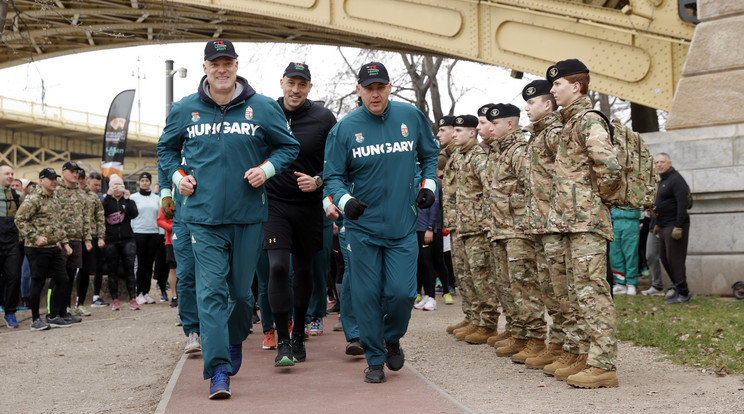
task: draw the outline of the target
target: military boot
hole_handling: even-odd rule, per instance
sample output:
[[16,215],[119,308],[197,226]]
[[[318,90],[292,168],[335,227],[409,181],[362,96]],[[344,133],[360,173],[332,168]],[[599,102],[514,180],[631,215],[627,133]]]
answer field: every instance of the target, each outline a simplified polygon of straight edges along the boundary
[[612,370],[605,370],[597,367],[587,366],[587,368],[578,373],[572,375],[567,378],[566,381],[569,385],[580,388],[588,388],[613,387],[618,387],[618,380],[616,371]]
[[486,327],[479,327],[476,331],[468,335],[464,339],[465,341],[472,344],[484,344],[487,342],[488,338],[492,336],[495,331]]
[[456,339],[461,340],[463,340],[465,337],[474,332],[480,327],[474,323],[472,323],[467,326],[463,328],[461,328],[455,331],[455,335]]
[[562,353],[562,344],[555,344],[551,343],[548,347],[544,349],[541,353],[533,357],[527,358],[525,361],[525,367],[532,369],[541,369],[550,364],[559,358]]
[[512,338],[509,345],[497,348],[496,351],[497,356],[504,357],[509,357],[513,355],[518,353],[524,349],[527,344],[527,339],[522,339]]
[[542,353],[546,349],[544,341],[539,339],[533,338],[529,338],[527,343],[524,349],[522,349],[519,353],[515,354],[511,357],[512,361],[516,363],[525,363],[526,359],[534,357]]
[[578,357],[578,354],[574,354],[569,352],[562,351],[564,352],[553,362],[543,367],[543,373],[550,376],[553,376],[556,370],[559,369],[568,367],[573,364]]
[[570,376],[578,373],[582,371],[587,368],[586,362],[587,360],[588,354],[579,354],[573,364],[568,367],[557,369],[554,373],[554,377],[559,380],[564,381]]
[[454,335],[457,335],[457,333],[468,329],[472,329],[472,327],[474,324],[477,329],[478,324],[473,321],[469,321],[468,324],[462,327],[458,328],[456,328],[453,332]]
[[453,334],[454,330],[467,326],[467,325],[471,323],[466,319],[459,323],[454,325],[447,326],[446,331],[447,333],[452,334]]
[[511,333],[508,331],[503,331],[503,332],[497,335],[495,335],[491,337],[490,336],[486,343],[490,346],[495,346],[495,343],[502,342],[506,340],[511,337]]

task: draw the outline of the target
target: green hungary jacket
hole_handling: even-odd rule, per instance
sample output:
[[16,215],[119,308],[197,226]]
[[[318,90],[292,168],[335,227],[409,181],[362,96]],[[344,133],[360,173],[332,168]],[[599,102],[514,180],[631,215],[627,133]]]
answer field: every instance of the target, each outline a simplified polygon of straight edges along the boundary
[[372,236],[387,239],[396,239],[404,237],[415,230],[417,215],[416,196],[419,190],[416,178],[420,168],[423,187],[436,191],[436,171],[438,147],[427,119],[421,111],[409,104],[389,101],[385,113],[375,116],[363,106],[344,117],[330,132],[326,144],[324,174],[326,186],[325,194],[343,211],[347,201],[353,197],[369,205],[358,220],[345,220],[346,229],[358,229]]
[[[286,168],[299,154],[299,145],[293,135],[282,110],[276,101],[256,93],[244,78],[237,77],[237,95],[229,104],[221,106],[214,102],[204,88],[206,76],[200,82],[198,93],[187,96],[173,105],[167,119],[164,131],[157,145],[159,180],[164,196],[170,195],[171,182],[177,184],[183,176],[194,175],[197,185],[195,193],[185,198],[179,208],[179,219],[184,222],[210,225],[225,224],[249,224],[267,221],[267,200],[264,185],[254,189],[243,176],[251,168],[259,166],[266,172],[267,179]],[[264,158],[269,147],[273,148],[268,158]]]

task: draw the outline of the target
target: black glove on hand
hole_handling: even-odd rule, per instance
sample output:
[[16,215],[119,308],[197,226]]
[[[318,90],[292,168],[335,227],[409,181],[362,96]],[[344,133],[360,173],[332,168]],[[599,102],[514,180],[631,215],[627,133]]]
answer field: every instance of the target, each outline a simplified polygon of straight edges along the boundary
[[170,220],[173,218],[176,207],[172,198],[173,197],[163,197],[161,201],[161,207],[163,214],[166,220]]
[[351,198],[344,207],[344,213],[347,218],[352,220],[356,220],[363,214],[365,210],[368,206],[366,203],[362,202],[355,198]]
[[433,192],[426,188],[421,188],[418,193],[416,199],[417,204],[418,208],[423,209],[428,208],[432,206],[435,200],[435,196]]

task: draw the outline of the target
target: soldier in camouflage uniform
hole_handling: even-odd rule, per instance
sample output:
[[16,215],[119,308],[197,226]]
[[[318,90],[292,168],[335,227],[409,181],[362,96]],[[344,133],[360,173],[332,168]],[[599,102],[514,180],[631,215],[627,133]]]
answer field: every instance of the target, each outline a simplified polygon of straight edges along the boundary
[[78,276],[76,305],[73,312],[77,315],[90,316],[90,312],[84,307],[91,273],[95,273],[94,280],[94,307],[108,306],[108,304],[101,306],[103,302],[99,298],[102,280],[103,253],[101,249],[105,246],[105,218],[102,205],[98,194],[101,184],[101,174],[92,171],[86,181],[85,170],[79,169],[79,183],[86,196],[88,220],[88,233],[91,237],[92,249],[83,251],[82,265]]
[[522,95],[527,104],[525,110],[532,123],[530,127],[532,134],[528,142],[527,149],[529,164],[527,172],[527,203],[528,207],[527,230],[532,236],[536,254],[538,283],[542,290],[542,299],[552,320],[549,345],[538,355],[526,356],[524,361],[527,368],[541,369],[562,357],[569,358],[571,354],[578,354],[579,346],[566,335],[566,330],[576,329],[575,292],[568,292],[568,276],[573,277],[566,265],[567,239],[564,234],[549,230],[548,215],[553,197],[553,183],[555,156],[560,140],[562,125],[555,101],[550,92],[552,84],[546,80],[540,79],[527,84],[523,90]]
[[447,115],[440,118],[437,124],[438,126],[436,137],[439,143],[440,147],[438,154],[438,162],[437,164],[438,176],[442,174],[438,171],[444,171],[447,162],[451,156],[456,146],[453,142],[454,126],[454,116]]
[[[512,295],[503,294],[502,305],[511,316],[511,338],[498,344],[496,351],[498,356],[535,355],[543,350],[546,331],[540,288],[537,283],[535,252],[531,237],[525,232],[526,208],[526,142],[524,134],[519,127],[520,110],[516,106],[509,104],[496,104],[487,112],[486,117],[491,123],[491,149],[487,171],[487,180],[490,184],[488,194],[492,224],[490,235],[494,255],[497,259],[499,285],[503,291],[508,291]],[[527,354],[520,354],[523,350]]]
[[[80,187],[78,180],[79,166],[74,162],[67,161],[62,167],[62,175],[58,180],[58,185],[55,194],[66,214],[63,225],[73,252],[71,255],[64,257],[66,272],[68,276],[67,290],[65,294],[65,307],[69,308],[72,289],[76,272],[82,267],[83,248],[89,251],[92,249],[92,237],[90,233],[89,205],[84,191]],[[66,318],[79,323],[82,319],[66,313]],[[50,289],[56,289],[56,286],[50,285]],[[50,303],[54,304],[53,297]]]
[[615,368],[617,350],[615,309],[607,279],[607,241],[614,240],[609,210],[603,203],[619,189],[621,173],[615,149],[610,141],[608,126],[599,114],[587,111],[592,110],[592,103],[587,95],[589,83],[589,69],[575,58],[558,62],[547,70],[547,78],[553,85],[551,91],[561,108],[560,114],[564,125],[555,161],[555,195],[549,215],[551,230],[567,233],[574,287],[578,302],[579,320],[585,327],[584,337],[578,340],[580,353],[570,366],[555,369],[555,378],[566,380],[572,386],[585,388],[616,387],[618,383]]
[[485,167],[486,154],[478,144],[476,136],[477,117],[470,115],[463,115],[455,118],[455,129],[454,142],[457,147],[446,166],[443,184],[443,204],[444,226],[451,231],[455,271],[463,298],[464,305],[465,319],[453,332],[457,338],[473,343],[484,343],[488,337],[494,334],[498,323],[498,312],[493,319],[494,310],[486,308],[487,282],[490,271],[489,249],[485,239],[485,233],[488,224],[483,201],[482,171]]
[[[64,268],[63,254],[72,255],[72,249],[69,244],[66,232],[62,224],[67,217],[67,211],[63,210],[54,192],[57,186],[57,173],[51,168],[46,168],[39,173],[40,185],[25,200],[18,210],[15,221],[20,233],[25,239],[25,245],[24,250],[29,260],[32,280],[30,301],[32,313],[32,331],[49,329],[49,327],[68,327],[71,323],[63,318],[66,313],[66,303],[62,295],[67,291],[68,279]],[[39,310],[41,293],[47,278],[53,278],[58,288],[54,291],[56,305],[51,309],[47,316],[47,324],[41,320]]]

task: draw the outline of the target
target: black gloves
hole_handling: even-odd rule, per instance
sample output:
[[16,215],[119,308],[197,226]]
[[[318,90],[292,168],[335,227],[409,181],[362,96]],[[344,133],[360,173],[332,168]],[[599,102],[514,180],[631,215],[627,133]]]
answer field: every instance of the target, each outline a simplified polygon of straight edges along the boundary
[[347,202],[344,207],[344,213],[347,218],[352,220],[356,220],[363,214],[365,210],[368,206],[366,203],[362,202],[355,198],[350,198]]
[[421,188],[418,193],[416,199],[417,206],[421,209],[425,209],[431,207],[435,200],[435,196],[433,192],[426,188]]
[[176,207],[173,200],[170,196],[161,198],[161,208],[164,216],[166,220],[170,220],[173,218]]

